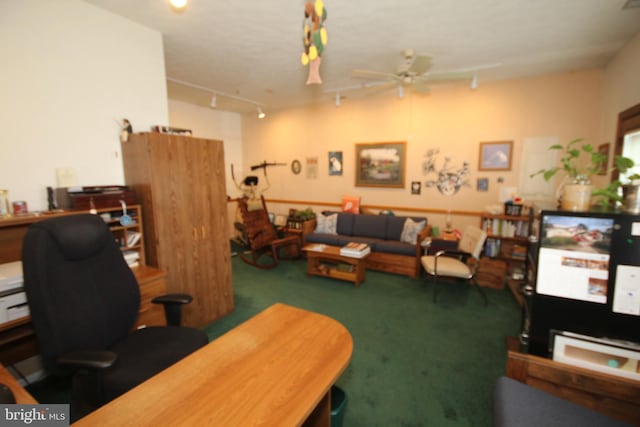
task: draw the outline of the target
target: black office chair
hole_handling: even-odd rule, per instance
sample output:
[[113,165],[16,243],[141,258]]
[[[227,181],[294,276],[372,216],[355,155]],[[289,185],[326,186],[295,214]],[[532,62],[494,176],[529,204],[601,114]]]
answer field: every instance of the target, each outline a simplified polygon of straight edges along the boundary
[[[162,327],[149,327],[133,331],[140,304],[139,287],[108,227],[98,215],[80,214],[47,219],[33,224],[28,230],[24,240],[22,257],[25,289],[44,367],[49,372],[73,376],[71,403],[72,418],[77,419],[132,388],[208,343],[208,336],[201,330],[173,325]],[[190,301],[189,295],[176,294],[160,297],[160,302],[168,304],[168,312],[175,311],[175,306]],[[176,322],[180,316],[173,316]]]

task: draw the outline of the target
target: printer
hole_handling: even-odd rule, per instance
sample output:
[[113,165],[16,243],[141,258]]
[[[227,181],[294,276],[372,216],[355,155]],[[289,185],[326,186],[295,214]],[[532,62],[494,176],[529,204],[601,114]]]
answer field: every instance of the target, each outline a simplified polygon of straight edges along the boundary
[[0,264],[0,325],[16,319],[24,317],[30,314],[26,296],[23,285],[22,261],[16,261],[14,262]]

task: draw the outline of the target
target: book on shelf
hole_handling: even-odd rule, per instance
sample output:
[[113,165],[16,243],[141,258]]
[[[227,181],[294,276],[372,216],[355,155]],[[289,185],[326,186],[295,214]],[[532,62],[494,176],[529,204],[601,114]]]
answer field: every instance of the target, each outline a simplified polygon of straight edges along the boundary
[[129,231],[127,234],[127,246],[132,247],[130,246],[135,246],[139,242],[141,237],[141,233],[139,232],[133,231]]
[[365,243],[361,243],[351,242],[344,246],[340,250],[340,255],[349,257],[353,257],[360,258],[370,253],[370,247]]

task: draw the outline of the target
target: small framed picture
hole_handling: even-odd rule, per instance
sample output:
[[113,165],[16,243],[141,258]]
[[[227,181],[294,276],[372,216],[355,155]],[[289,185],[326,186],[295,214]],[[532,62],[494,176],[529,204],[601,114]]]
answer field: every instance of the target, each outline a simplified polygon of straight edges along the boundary
[[412,181],[411,184],[411,194],[414,195],[420,195],[421,193],[421,182],[419,181]]
[[488,178],[478,178],[477,181],[477,191],[481,192],[485,192],[488,191],[489,182]]
[[480,143],[479,161],[478,170],[481,171],[507,171],[511,170],[513,141],[502,141],[500,142],[484,142]]
[[331,151],[328,153],[329,167],[329,176],[338,176],[342,175],[343,167],[343,155],[342,151]]

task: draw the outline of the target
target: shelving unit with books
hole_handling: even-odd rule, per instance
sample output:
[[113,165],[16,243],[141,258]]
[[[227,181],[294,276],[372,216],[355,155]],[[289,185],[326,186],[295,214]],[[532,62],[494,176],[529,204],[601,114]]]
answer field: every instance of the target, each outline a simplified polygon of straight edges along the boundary
[[487,213],[481,216],[481,226],[487,235],[484,251],[484,255],[481,259],[478,275],[480,280],[483,276],[492,276],[488,280],[493,287],[503,288],[505,284],[509,287],[520,304],[523,303],[520,288],[526,281],[527,265],[527,252],[529,244],[530,220],[527,215],[515,215],[491,214]]
[[126,214],[132,221],[121,221],[124,214],[122,208],[108,208],[98,209],[97,212],[108,225],[116,241],[119,245],[128,264],[132,267],[140,265],[146,265],[146,261],[143,240],[143,229],[141,209],[139,205],[127,206]]

